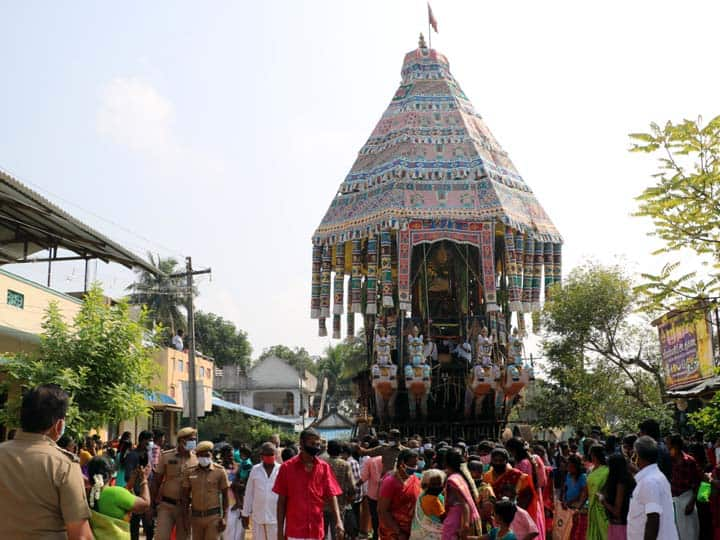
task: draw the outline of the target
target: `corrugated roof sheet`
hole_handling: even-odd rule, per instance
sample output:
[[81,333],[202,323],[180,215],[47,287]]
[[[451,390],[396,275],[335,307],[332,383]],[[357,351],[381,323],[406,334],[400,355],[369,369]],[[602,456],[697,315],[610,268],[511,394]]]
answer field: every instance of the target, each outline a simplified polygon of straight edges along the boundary
[[244,414],[262,419],[274,423],[285,424],[294,426],[295,424],[294,420],[284,418],[249,407],[221,399],[217,397],[213,397],[211,405],[243,413]]

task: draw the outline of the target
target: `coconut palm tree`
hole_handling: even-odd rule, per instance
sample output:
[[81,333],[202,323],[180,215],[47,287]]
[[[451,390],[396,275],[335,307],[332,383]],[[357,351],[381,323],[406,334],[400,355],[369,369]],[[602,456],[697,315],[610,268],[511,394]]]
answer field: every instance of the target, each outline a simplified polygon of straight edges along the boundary
[[[130,292],[129,299],[131,305],[145,305],[149,312],[148,324],[152,326],[161,324],[170,331],[170,335],[174,335],[177,329],[185,326],[186,319],[181,307],[185,307],[186,297],[186,286],[184,278],[170,277],[171,274],[181,271],[178,261],[172,257],[164,258],[148,253],[148,258],[152,266],[159,270],[155,274],[143,269],[136,269],[137,280],[125,289]],[[198,293],[193,291],[194,296]]]

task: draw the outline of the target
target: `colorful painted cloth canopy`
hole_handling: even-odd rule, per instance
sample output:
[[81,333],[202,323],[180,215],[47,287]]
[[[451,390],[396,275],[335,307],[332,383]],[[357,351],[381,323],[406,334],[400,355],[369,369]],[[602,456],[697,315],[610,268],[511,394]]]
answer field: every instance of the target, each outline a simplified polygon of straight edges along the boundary
[[482,222],[497,221],[541,243],[561,244],[562,240],[557,230],[510,160],[451,74],[446,56],[422,46],[405,56],[402,69],[402,82],[391,102],[355,162],[314,235],[313,244],[332,245],[392,229],[400,229],[413,219],[445,219]]
[[[318,319],[319,336],[328,335],[326,319],[332,317],[332,337],[340,337],[341,316],[346,306],[348,335],[354,335],[354,314],[379,315],[398,310],[405,313],[413,310],[411,264],[413,247],[445,240],[478,248],[477,268],[480,274],[484,313],[492,314],[500,311],[524,313],[540,310],[542,288],[546,295],[561,278],[561,236],[533,194],[450,73],[448,61],[443,55],[425,46],[422,38],[419,47],[405,56],[400,87],[349,172],[314,235],[312,261],[311,317]],[[497,295],[498,268],[507,276],[507,295]],[[344,291],[346,275],[348,291]]]

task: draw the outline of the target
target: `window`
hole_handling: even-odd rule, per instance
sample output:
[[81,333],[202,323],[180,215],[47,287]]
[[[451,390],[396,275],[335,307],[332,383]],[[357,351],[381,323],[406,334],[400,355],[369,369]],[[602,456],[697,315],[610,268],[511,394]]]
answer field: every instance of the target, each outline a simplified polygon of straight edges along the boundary
[[200,377],[200,378],[204,378],[205,374],[205,368],[202,366],[201,365],[199,369]]
[[178,368],[177,368],[179,372],[183,372],[184,367],[183,363],[184,364],[182,360],[178,360]]
[[24,294],[14,291],[8,289],[7,294],[7,305],[12,306],[22,309],[24,308]]

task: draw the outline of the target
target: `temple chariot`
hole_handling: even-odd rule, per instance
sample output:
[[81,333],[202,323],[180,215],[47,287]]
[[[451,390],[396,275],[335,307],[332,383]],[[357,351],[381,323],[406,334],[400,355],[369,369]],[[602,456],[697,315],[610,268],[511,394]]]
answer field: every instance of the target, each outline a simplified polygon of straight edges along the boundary
[[367,368],[357,375],[361,428],[369,421],[378,430],[396,427],[409,434],[475,438],[497,436],[522,390],[533,381],[533,364],[525,351],[526,315],[540,309],[542,299],[561,278],[561,236],[511,161],[452,76],[446,56],[426,46],[421,35],[418,48],[405,55],[401,72],[402,82],[339,189],[313,237],[311,317],[318,320],[319,335],[338,338],[355,336],[357,320],[362,318],[368,353]]

